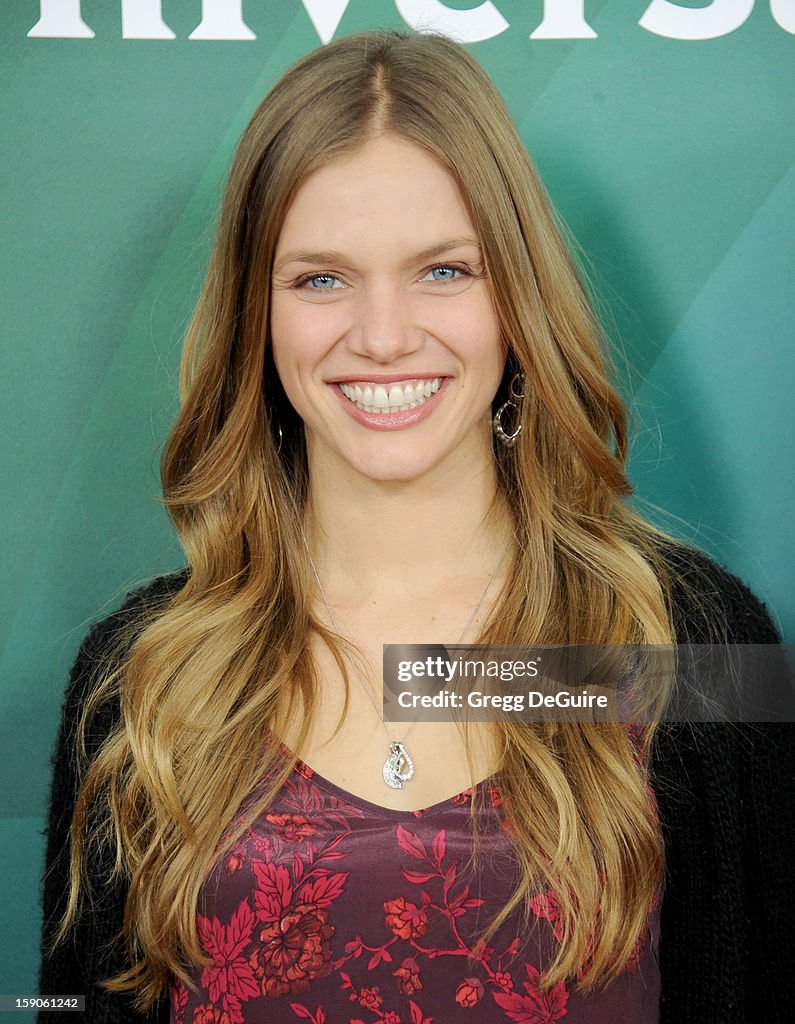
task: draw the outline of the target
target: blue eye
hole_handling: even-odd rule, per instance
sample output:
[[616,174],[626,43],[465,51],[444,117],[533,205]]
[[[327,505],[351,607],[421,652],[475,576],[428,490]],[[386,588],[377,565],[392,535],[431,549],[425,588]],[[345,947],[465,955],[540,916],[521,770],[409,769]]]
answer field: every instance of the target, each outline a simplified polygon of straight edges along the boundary
[[441,282],[451,282],[456,280],[462,275],[468,274],[465,268],[453,265],[441,264],[431,268],[428,272],[434,281]]
[[299,280],[296,284],[297,288],[308,284],[312,284],[312,290],[330,290],[334,288],[334,283],[337,279],[332,274],[313,274]]

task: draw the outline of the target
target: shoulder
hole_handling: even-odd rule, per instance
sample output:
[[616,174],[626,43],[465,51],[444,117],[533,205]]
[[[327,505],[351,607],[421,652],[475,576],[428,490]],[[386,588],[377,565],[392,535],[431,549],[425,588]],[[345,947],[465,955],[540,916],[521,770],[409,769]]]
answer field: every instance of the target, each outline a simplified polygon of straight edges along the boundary
[[683,643],[777,644],[782,640],[765,605],[744,582],[706,554],[683,543],[665,541],[658,546],[668,577],[671,610],[677,641]]
[[[94,623],[85,637],[72,666],[63,706],[63,717],[65,728],[74,724],[89,694],[101,677],[106,677],[122,664],[136,638],[148,620],[157,614],[184,586],[188,579],[189,571],[185,569],[174,573],[157,577],[139,588],[128,593],[115,611]],[[105,716],[98,711],[100,719]]]
[[100,658],[109,656],[128,645],[149,618],[160,610],[183,588],[189,577],[188,569],[184,569],[174,573],[157,577],[135,590],[128,592],[118,608],[110,614],[93,624],[83,642],[78,656],[87,654]]

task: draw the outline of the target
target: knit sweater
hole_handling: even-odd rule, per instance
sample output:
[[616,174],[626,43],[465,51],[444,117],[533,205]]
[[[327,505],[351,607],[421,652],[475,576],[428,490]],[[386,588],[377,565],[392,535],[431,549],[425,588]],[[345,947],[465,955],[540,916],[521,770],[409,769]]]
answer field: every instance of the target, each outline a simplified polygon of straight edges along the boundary
[[[652,758],[652,779],[665,843],[666,879],[661,911],[661,1024],[688,1022],[711,1024],[789,1021],[795,1000],[795,918],[792,837],[795,833],[795,738],[791,725],[764,723],[744,725],[708,724],[669,724],[659,727]],[[147,608],[160,604],[184,585],[185,573],[160,578],[130,596],[118,611],[93,627],[82,646],[70,674],[54,756],[43,894],[42,958],[39,982],[40,994],[86,994],[85,1024],[168,1022],[170,1009],[166,999],[146,1015],[134,1011],[129,996],[109,993],[94,984],[127,966],[121,934],[125,897],[124,887],[107,883],[109,864],[91,864],[96,903],[92,915],[83,917],[70,938],[49,957],[43,947],[64,910],[68,888],[68,832],[78,783],[74,766],[74,740],[78,717],[98,665],[105,665],[117,634],[133,626]],[[687,587],[675,586],[672,598],[677,640],[690,643],[719,642],[716,623],[723,621],[729,643],[772,644],[781,642],[763,605],[740,580],[700,553],[679,547],[665,549],[670,566],[687,578]],[[119,717],[118,703],[108,703],[93,717],[88,736],[88,754],[94,753]],[[43,1024],[72,1020],[67,1014],[49,1010],[38,1017]]]

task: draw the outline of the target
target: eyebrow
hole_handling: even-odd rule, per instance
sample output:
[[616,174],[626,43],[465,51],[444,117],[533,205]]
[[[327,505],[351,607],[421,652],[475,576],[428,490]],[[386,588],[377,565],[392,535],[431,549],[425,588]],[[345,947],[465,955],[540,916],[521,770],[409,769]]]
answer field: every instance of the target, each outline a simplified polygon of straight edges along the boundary
[[[274,265],[274,271],[291,262],[319,265],[323,264],[350,265],[349,258],[342,252],[335,250],[311,251],[297,250],[286,254]],[[442,241],[426,248],[412,255],[406,262],[413,263],[433,258],[445,252],[464,246],[469,245],[480,249],[480,244],[476,238],[470,237],[459,237]]]

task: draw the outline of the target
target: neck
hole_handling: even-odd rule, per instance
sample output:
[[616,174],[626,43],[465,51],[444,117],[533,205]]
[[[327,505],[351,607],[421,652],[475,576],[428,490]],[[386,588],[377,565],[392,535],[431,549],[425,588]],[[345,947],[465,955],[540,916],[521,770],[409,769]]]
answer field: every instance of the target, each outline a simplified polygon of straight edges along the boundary
[[479,471],[457,472],[447,479],[436,473],[411,482],[375,481],[352,474],[343,480],[331,470],[312,472],[305,525],[306,539],[320,575],[337,594],[363,598],[370,594],[410,593],[462,574],[494,574],[508,547],[511,530],[509,513],[498,490],[495,469],[489,461]]

